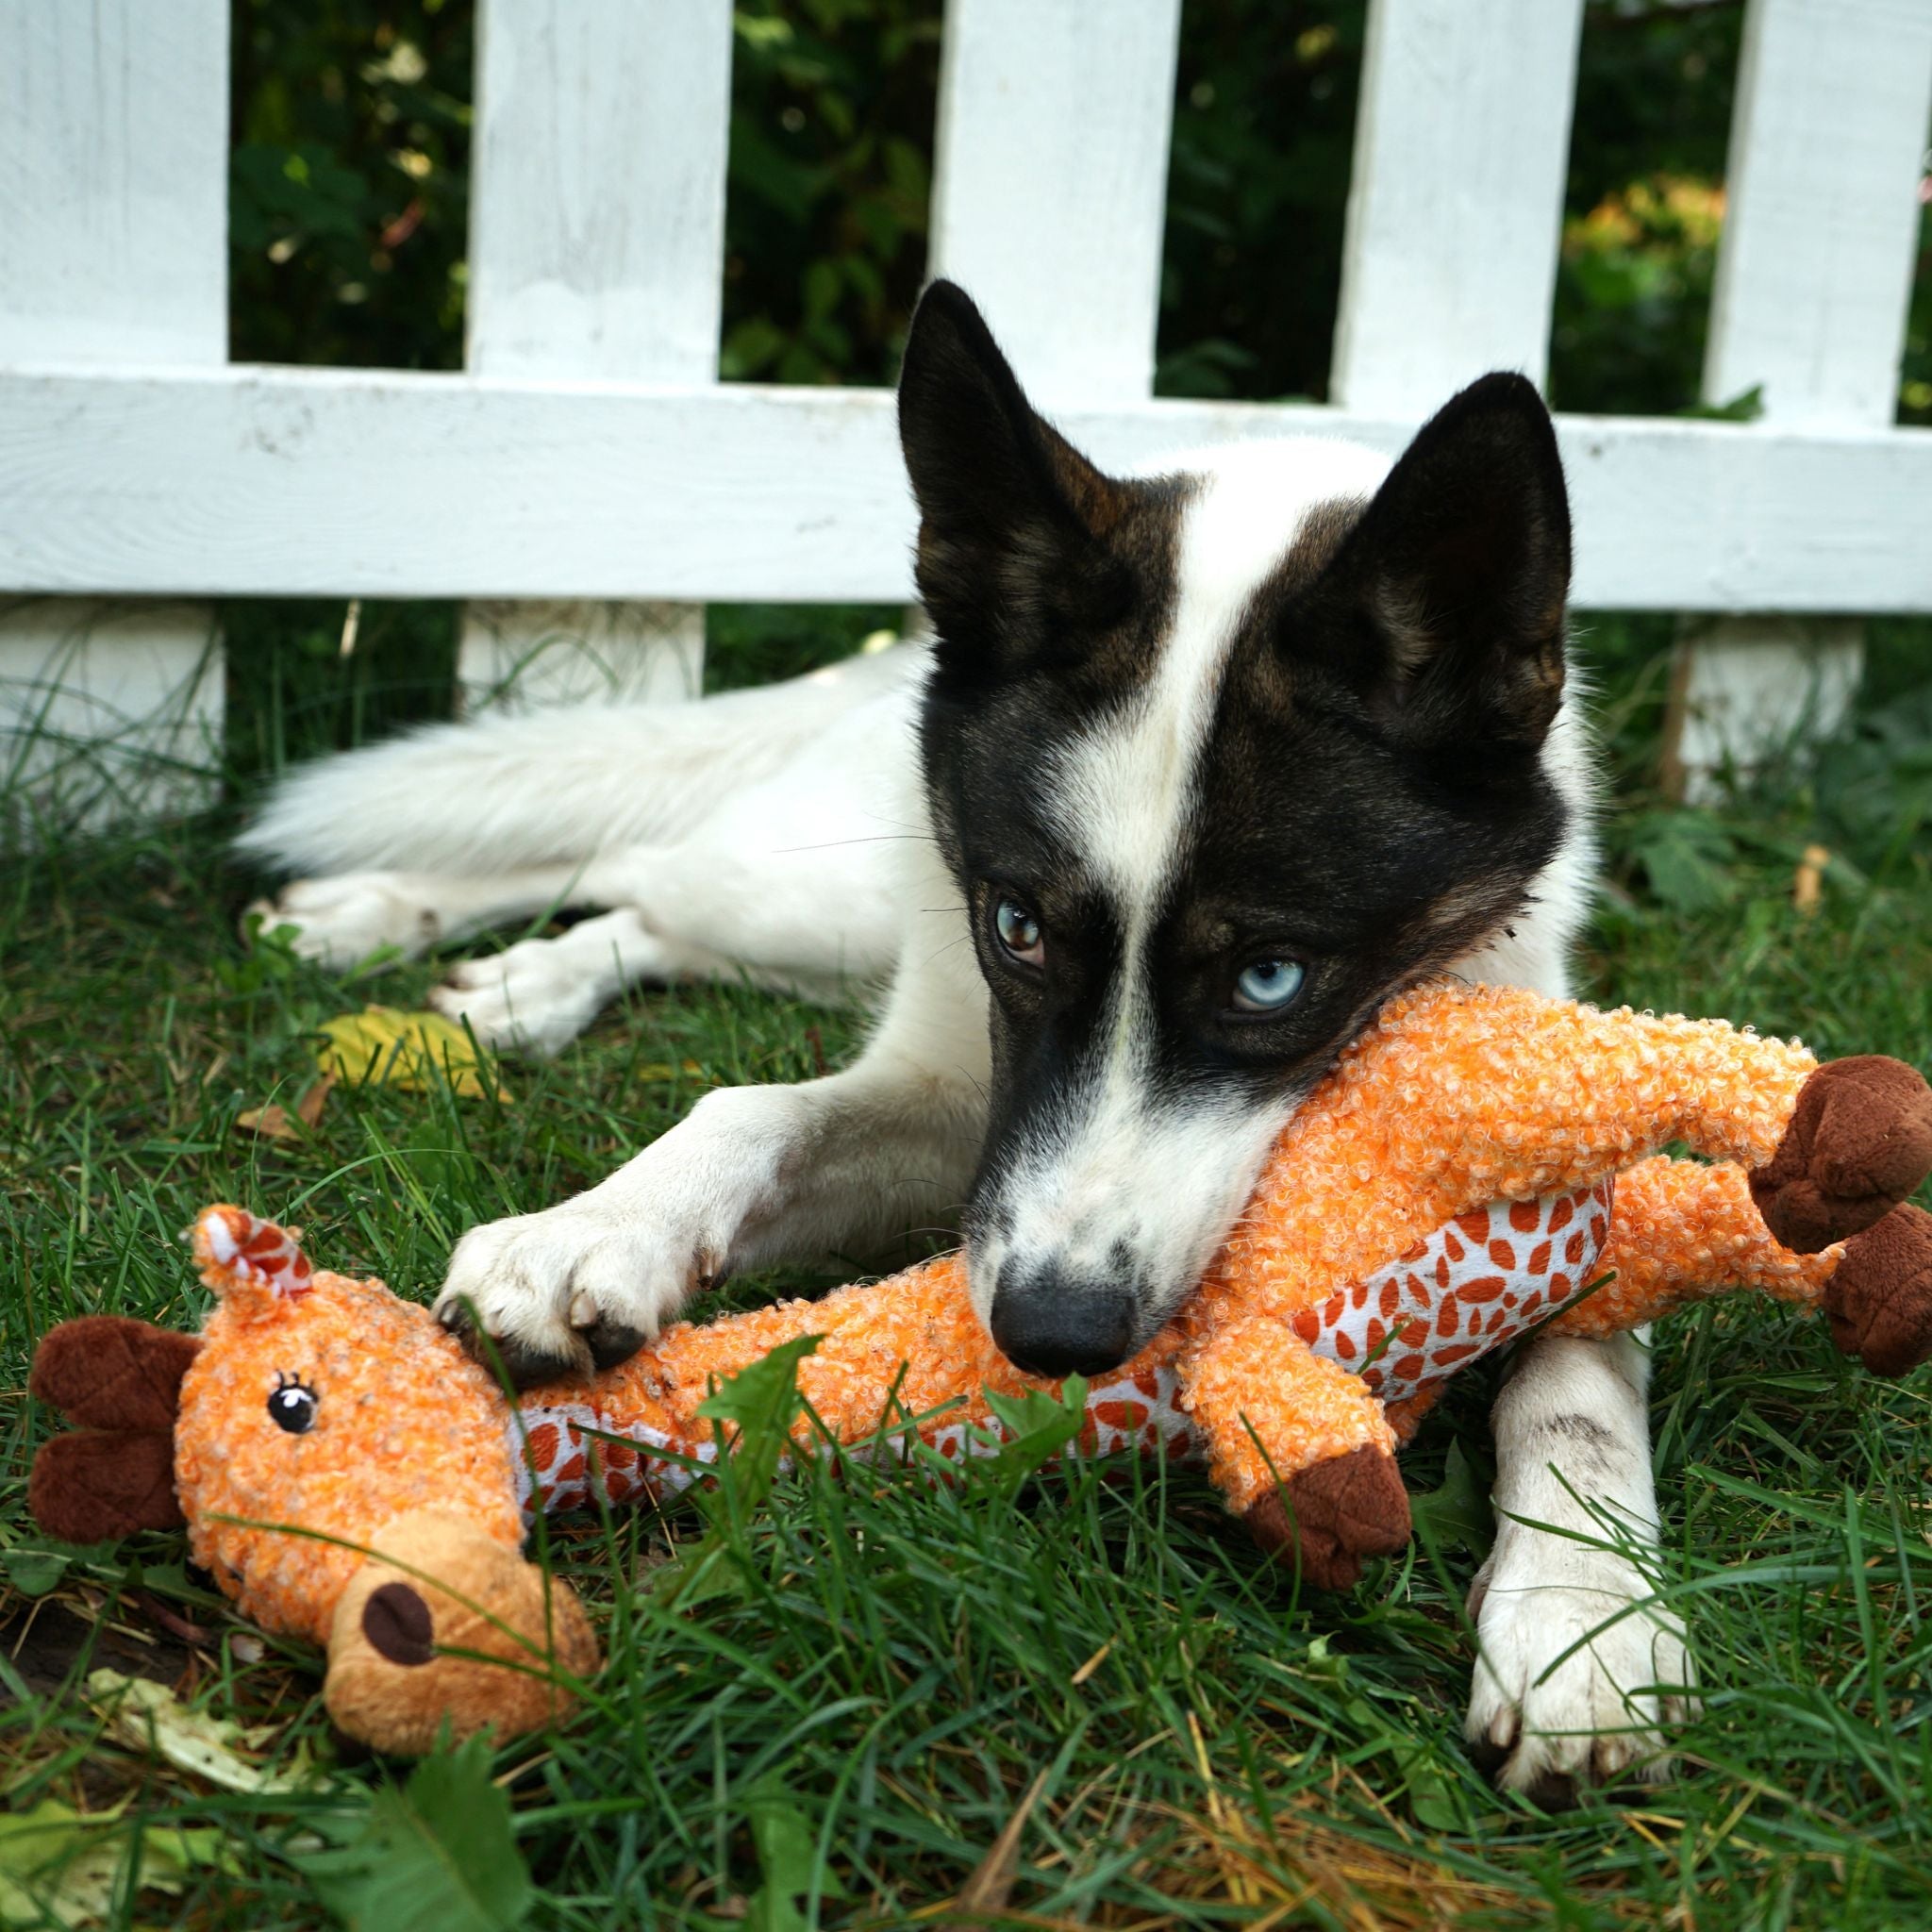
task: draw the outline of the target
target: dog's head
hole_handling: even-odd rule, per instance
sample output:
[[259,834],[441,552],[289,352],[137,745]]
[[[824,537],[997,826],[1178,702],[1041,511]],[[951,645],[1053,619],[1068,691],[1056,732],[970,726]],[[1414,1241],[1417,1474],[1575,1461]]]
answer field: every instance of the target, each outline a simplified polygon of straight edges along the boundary
[[928,290],[908,341],[900,391],[901,439],[921,513],[917,578],[939,640],[922,736],[937,833],[967,903],[991,1004],[994,1068],[990,1129],[966,1215],[976,1306],[1019,1365],[1046,1374],[1109,1367],[1141,1346],[1172,1313],[1229,1230],[1269,1146],[1301,1097],[1391,991],[1501,941],[1554,872],[1579,803],[1551,743],[1562,702],[1570,537],[1564,480],[1547,412],[1525,379],[1491,375],[1451,400],[1391,467],[1368,451],[1307,438],[1246,444],[1156,476],[1105,475],[1034,411],[970,299],[943,282]]

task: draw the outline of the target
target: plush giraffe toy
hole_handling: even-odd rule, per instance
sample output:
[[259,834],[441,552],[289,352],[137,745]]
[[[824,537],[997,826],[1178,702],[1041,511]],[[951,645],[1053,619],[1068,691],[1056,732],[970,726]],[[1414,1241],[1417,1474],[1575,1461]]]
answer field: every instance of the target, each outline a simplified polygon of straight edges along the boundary
[[[1402,1547],[1409,1513],[1392,1453],[1448,1374],[1540,1322],[1591,1335],[1632,1325],[1730,1283],[1824,1309],[1839,1345],[1880,1374],[1900,1374],[1932,1353],[1932,1215],[1900,1203],[1932,1166],[1932,1091],[1900,1061],[1861,1058],[1820,1067],[1804,1050],[1710,1023],[1607,1012],[1514,991],[1434,986],[1397,999],[1346,1053],[1284,1131],[1243,1222],[1177,1317],[1135,1361],[1088,1391],[1082,1449],[1195,1457],[1262,1542],[1320,1587],[1353,1583],[1364,1557]],[[597,1663],[597,1645],[575,1595],[520,1553],[530,1513],[604,1497],[616,1504],[684,1487],[721,1449],[698,1409],[709,1388],[788,1340],[823,1338],[800,1366],[801,1443],[862,1444],[895,1419],[951,1458],[997,1442],[987,1392],[1036,1388],[1000,1357],[973,1313],[957,1256],[826,1296],[673,1329],[620,1368],[509,1397],[423,1308],[369,1281],[313,1271],[291,1234],[232,1207],[204,1213],[192,1238],[215,1306],[198,1340],[105,1315],[61,1324],[41,1344],[30,1387],[80,1426],[45,1443],[31,1473],[31,1507],[50,1532],[84,1541],[187,1521],[194,1557],[255,1620],[328,1644],[327,1706],[341,1728],[387,1751],[425,1750],[441,1727],[516,1734],[554,1719]],[[1705,1161],[1656,1157],[1681,1142]]]

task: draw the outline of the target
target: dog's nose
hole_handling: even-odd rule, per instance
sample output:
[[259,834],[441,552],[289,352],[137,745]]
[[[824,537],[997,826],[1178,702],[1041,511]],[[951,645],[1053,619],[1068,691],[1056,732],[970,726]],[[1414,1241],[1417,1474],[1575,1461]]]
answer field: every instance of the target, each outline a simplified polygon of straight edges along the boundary
[[1017,1270],[1010,1261],[1001,1269],[989,1318],[991,1337],[1007,1358],[1024,1372],[1049,1378],[1095,1374],[1117,1367],[1132,1351],[1137,1302],[1130,1289],[1106,1281],[1071,1279],[1051,1270]]

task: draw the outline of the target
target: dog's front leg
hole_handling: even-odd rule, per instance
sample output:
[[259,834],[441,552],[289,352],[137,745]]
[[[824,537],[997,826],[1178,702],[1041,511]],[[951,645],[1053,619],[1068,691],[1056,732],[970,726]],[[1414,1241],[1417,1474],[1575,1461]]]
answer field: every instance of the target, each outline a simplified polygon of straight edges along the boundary
[[1655,1602],[1657,1524],[1649,1440],[1645,1330],[1599,1341],[1549,1336],[1527,1349],[1500,1391],[1493,1414],[1497,1460],[1495,1544],[1472,1593],[1479,1646],[1466,1730],[1474,1749],[1496,1765],[1500,1783],[1550,1807],[1573,1802],[1579,1787],[1667,1775],[1664,1729],[1690,1708],[1692,1671],[1679,1622]]
[[480,1326],[520,1385],[623,1359],[675,1313],[691,1293],[735,1270],[873,1251],[888,1240],[958,1210],[984,1137],[987,1041],[983,981],[957,935],[938,951],[915,940],[875,1039],[850,1070],[805,1085],[723,1089],[705,1096],[688,1118],[601,1184],[558,1207],[471,1229],[457,1245],[437,1311],[452,1327]]

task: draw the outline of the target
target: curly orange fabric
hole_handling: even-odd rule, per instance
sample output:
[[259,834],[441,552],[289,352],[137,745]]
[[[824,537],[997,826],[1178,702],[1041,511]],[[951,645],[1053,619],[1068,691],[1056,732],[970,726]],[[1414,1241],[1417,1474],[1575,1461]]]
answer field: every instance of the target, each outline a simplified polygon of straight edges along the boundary
[[[1404,1389],[1408,1421],[1431,1399],[1430,1373],[1498,1344],[1612,1267],[1617,1280],[1560,1318],[1576,1333],[1626,1325],[1733,1279],[1815,1299],[1837,1256],[1786,1256],[1754,1219],[1740,1167],[1641,1158],[1676,1142],[1720,1162],[1759,1166],[1772,1156],[1813,1062],[1805,1051],[1724,1025],[1593,1009],[1507,991],[1434,986],[1393,1001],[1298,1112],[1269,1162],[1251,1208],[1182,1312],[1141,1356],[1090,1391],[1085,1446],[1207,1455],[1215,1480],[1239,1509],[1276,1480],[1354,1451],[1391,1452],[1396,1436],[1372,1382]],[[204,1215],[196,1244],[219,1303],[182,1386],[175,1474],[197,1556],[263,1624],[319,1637],[360,1552],[386,1523],[430,1505],[513,1543],[521,1533],[519,1500],[564,1505],[601,1488],[614,1501],[681,1483],[718,1449],[697,1408],[713,1384],[797,1335],[824,1338],[799,1374],[806,1401],[836,1441],[867,1439],[892,1405],[947,1456],[973,1452],[971,1425],[993,1423],[984,1393],[1030,1386],[996,1351],[974,1313],[957,1255],[877,1282],[701,1324],[680,1324],[614,1372],[526,1392],[516,1408],[425,1311],[372,1283],[311,1271],[291,1236],[235,1208]],[[1611,1174],[1619,1189],[1609,1249],[1596,1250]],[[1482,1272],[1449,1265],[1473,1246]]]

